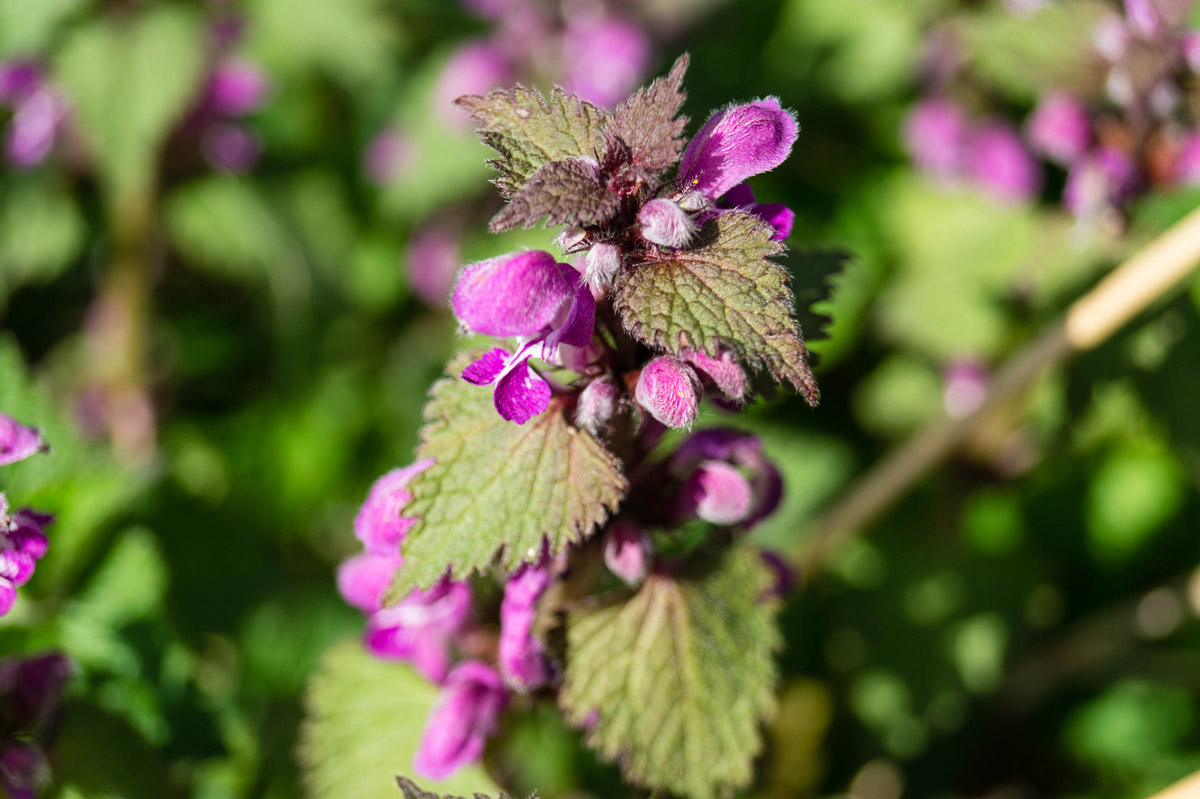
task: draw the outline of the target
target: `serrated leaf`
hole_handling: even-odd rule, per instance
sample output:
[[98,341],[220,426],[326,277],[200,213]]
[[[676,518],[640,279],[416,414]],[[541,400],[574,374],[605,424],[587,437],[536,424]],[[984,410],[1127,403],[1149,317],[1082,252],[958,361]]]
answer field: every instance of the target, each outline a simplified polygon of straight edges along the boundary
[[775,671],[773,652],[780,642],[772,607],[760,600],[771,579],[756,552],[744,548],[726,553],[709,571],[689,576],[650,575],[636,594],[596,600],[568,612],[566,673],[560,701],[571,724],[588,728],[586,742],[607,759],[620,759],[626,778],[645,787],[701,799],[725,796],[751,781],[753,758],[761,746],[760,725],[773,710]]
[[518,86],[509,90],[495,90],[486,95],[467,95],[456,100],[457,104],[467,109],[478,123],[481,140],[500,155],[488,163],[502,173],[495,182],[504,197],[510,198],[527,184],[536,171],[548,163],[574,157],[597,157],[604,145],[603,131],[609,120],[607,112],[556,87],[548,99],[536,90]]
[[[374,658],[356,641],[347,641],[330,648],[310,684],[306,698],[306,715],[301,734],[300,757],[307,798],[312,799],[397,799],[396,776],[409,771],[428,716],[437,698],[438,689],[404,664]],[[438,790],[468,795],[476,791],[499,792],[480,765],[465,766],[449,778],[427,783]]]
[[709,221],[701,231],[698,244],[690,249],[662,253],[662,259],[636,265],[620,274],[613,302],[630,332],[651,347],[677,353],[684,349],[700,349],[715,357],[723,347],[735,353],[747,365],[769,371],[777,380],[788,381],[814,406],[820,396],[807,361],[807,351],[793,312],[793,299],[786,270],[767,258],[783,251],[782,245],[772,239],[773,227],[751,214],[730,210]]
[[605,136],[619,138],[629,148],[633,166],[638,167],[652,174],[661,173],[678,162],[684,145],[683,134],[688,118],[678,115],[686,97],[680,88],[689,62],[688,54],[683,54],[675,63],[667,76],[654,81],[650,86],[640,89],[617,107]]
[[501,418],[494,408],[491,388],[471,385],[460,378],[461,370],[472,358],[463,355],[450,365],[449,376],[434,385],[425,413],[426,423],[416,457],[435,459],[435,464],[415,478],[409,486],[414,498],[404,509],[405,516],[420,518],[403,543],[404,564],[393,580],[389,595],[400,598],[414,588],[432,586],[449,571],[457,580],[488,567],[498,554],[507,570],[539,558],[544,539],[554,554],[581,540],[617,508],[627,485],[618,461],[593,437],[569,424],[565,398],[553,397],[548,410],[520,427]]
[[[463,797],[445,794],[441,795],[434,792],[424,790],[412,780],[404,776],[398,776],[396,781],[405,799],[463,799]],[[473,794],[474,799],[490,799],[488,795],[477,792]],[[497,799],[509,799],[506,793],[500,793]],[[534,792],[529,799],[536,799],[538,793]]]
[[493,232],[500,232],[520,225],[531,227],[545,216],[549,225],[570,224],[595,224],[605,221],[619,209],[620,196],[610,192],[600,183],[598,165],[593,159],[572,158],[545,164],[531,177],[527,185],[515,194],[504,209],[491,221],[490,228]]
[[171,128],[180,119],[199,92],[206,59],[203,28],[199,16],[173,6],[161,5],[149,8],[132,18],[109,15],[76,30],[68,41],[57,63],[56,76],[70,99],[79,126],[106,180],[119,191],[142,190],[153,177],[159,149]]

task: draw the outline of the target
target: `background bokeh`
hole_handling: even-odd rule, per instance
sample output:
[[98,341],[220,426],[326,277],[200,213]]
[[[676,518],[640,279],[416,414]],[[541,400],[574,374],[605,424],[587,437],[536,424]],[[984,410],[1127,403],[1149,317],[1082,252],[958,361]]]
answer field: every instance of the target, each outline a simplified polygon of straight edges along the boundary
[[[372,662],[353,645],[363,619],[337,597],[332,570],[356,548],[350,522],[374,477],[411,460],[426,390],[460,342],[443,301],[459,264],[527,246],[548,248],[552,231],[485,232],[498,203],[485,158],[453,96],[515,81],[563,85],[607,106],[687,52],[690,130],[722,104],[771,94],[796,111],[803,130],[791,160],[754,182],[758,198],[796,209],[792,248],[836,248],[852,255],[817,310],[832,322],[807,317],[824,398],[818,410],[783,395],[755,403],[737,422],[761,434],[788,481],[784,509],[755,535],[790,554],[804,552],[807,522],[891,448],[931,420],[970,412],[987,377],[1113,265],[1200,201],[1188,155],[1196,80],[1182,60],[1164,71],[1175,94],[1137,83],[1129,96],[1094,34],[1120,3],[926,0],[654,0],[650,2],[450,0],[107,0],[0,0],[0,320],[0,410],[41,428],[54,450],[0,473],[9,499],[55,513],[50,551],[0,627],[0,655],[62,650],[76,666],[50,756],[53,797],[356,797],[393,796],[390,774],[405,771],[433,693],[399,665]],[[1200,767],[1200,282],[1193,282],[1098,348],[1042,378],[882,519],[829,554],[785,607],[779,710],[752,796],[1141,797]],[[486,762],[487,778],[520,796],[627,796],[613,767],[599,765],[550,707],[514,714]],[[1040,100],[1068,90],[1089,109],[1097,142],[1124,152],[1137,176],[1118,192],[1102,169],[1086,202],[1062,202],[1069,170],[1036,154],[1023,125]],[[913,108],[934,97],[1010,135],[993,153],[977,142],[958,171],[929,163],[943,130],[914,131]],[[305,728],[307,685],[309,701],[343,730]],[[794,275],[799,295],[819,297],[824,276]]]

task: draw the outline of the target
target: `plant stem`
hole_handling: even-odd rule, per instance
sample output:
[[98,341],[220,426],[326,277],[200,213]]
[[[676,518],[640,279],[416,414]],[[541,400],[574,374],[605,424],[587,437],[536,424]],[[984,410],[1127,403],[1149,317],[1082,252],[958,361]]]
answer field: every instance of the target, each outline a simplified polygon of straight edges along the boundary
[[1099,345],[1143,310],[1184,281],[1200,264],[1200,209],[1195,210],[1133,255],[1068,308],[1066,313],[1005,364],[990,385],[986,399],[975,413],[960,419],[941,419],[926,426],[887,456],[810,524],[793,561],[803,578],[814,572],[834,545],[866,528],[962,445],[1001,406],[1027,389],[1047,367],[1066,361],[1072,355]]

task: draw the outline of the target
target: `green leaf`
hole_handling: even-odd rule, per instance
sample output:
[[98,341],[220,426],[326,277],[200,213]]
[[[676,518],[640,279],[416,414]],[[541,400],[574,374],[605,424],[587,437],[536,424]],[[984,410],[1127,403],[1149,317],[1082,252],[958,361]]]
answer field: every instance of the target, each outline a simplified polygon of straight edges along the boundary
[[488,162],[502,174],[495,182],[504,197],[510,198],[526,185],[539,169],[550,162],[583,156],[597,158],[604,146],[603,132],[610,116],[605,111],[557,88],[553,89],[548,100],[536,90],[518,86],[510,90],[495,90],[484,96],[466,95],[455,102],[469,111],[479,124],[479,131],[482,141],[501,156]]
[[620,196],[606,190],[599,180],[599,171],[597,163],[577,157],[545,164],[531,177],[527,185],[515,194],[504,209],[494,217],[489,226],[493,232],[500,232],[520,225],[530,227],[546,216],[548,225],[600,223],[612,216],[620,206]]
[[772,605],[761,600],[771,580],[757,552],[746,547],[726,553],[708,572],[687,576],[650,575],[636,594],[597,599],[568,612],[566,676],[560,699],[570,723],[588,729],[586,741],[608,760],[620,759],[625,776],[639,785],[699,799],[726,796],[751,781],[753,759],[761,745],[760,725],[773,712],[775,671],[773,652],[780,642]]
[[46,51],[61,24],[87,4],[87,0],[42,0],[32,3],[27,0],[0,0],[0,58],[18,57]]
[[[300,756],[308,799],[397,799],[396,776],[410,771],[427,718],[439,691],[405,664],[376,659],[365,652],[358,641],[348,641],[329,648],[320,669],[309,685],[306,704],[307,712],[301,735]],[[458,771],[448,779],[428,783],[438,791],[469,795],[477,791],[499,792],[482,767],[473,764]]]
[[[398,776],[396,781],[405,799],[462,799],[464,798],[448,795],[440,795],[423,789],[410,779],[403,776]],[[491,799],[485,795],[479,793],[474,793],[474,799]],[[509,799],[505,793],[499,793],[499,799]],[[530,799],[536,799],[536,792],[531,795]]]
[[16,288],[23,284],[53,279],[63,271],[80,255],[85,242],[86,226],[80,210],[69,193],[56,190],[42,183],[10,182],[11,188],[0,195],[0,302]]
[[621,272],[613,301],[628,331],[653,348],[677,353],[685,349],[700,349],[715,357],[723,347],[753,368],[766,369],[778,380],[789,382],[814,406],[819,397],[800,329],[793,315],[793,299],[786,270],[767,258],[781,253],[784,247],[772,239],[773,227],[751,214],[733,211],[721,214],[704,225],[697,245],[687,250],[662,251],[662,260],[644,262]]
[[689,118],[678,115],[686,97],[680,88],[689,62],[688,54],[684,54],[675,63],[667,77],[655,80],[649,87],[640,89],[617,106],[611,123],[606,130],[606,138],[618,138],[629,148],[633,166],[652,174],[662,173],[678,162],[684,145],[683,134]]
[[414,498],[403,510],[406,516],[419,518],[403,543],[404,566],[397,571],[390,592],[392,598],[402,597],[414,588],[432,586],[449,571],[457,580],[488,567],[498,554],[507,570],[540,557],[544,539],[554,554],[583,539],[620,503],[627,485],[619,463],[598,441],[569,423],[566,398],[553,397],[548,410],[521,426],[500,418],[494,407],[491,388],[472,385],[459,378],[462,370],[471,360],[470,355],[458,357],[448,370],[450,376],[433,385],[416,458],[435,458],[435,464],[415,478],[409,486]]
[[119,192],[143,189],[153,179],[160,146],[198,94],[206,58],[204,28],[196,15],[168,5],[157,5],[131,18],[110,15],[77,30],[67,42],[57,64],[56,76],[70,99],[82,133],[106,180]]

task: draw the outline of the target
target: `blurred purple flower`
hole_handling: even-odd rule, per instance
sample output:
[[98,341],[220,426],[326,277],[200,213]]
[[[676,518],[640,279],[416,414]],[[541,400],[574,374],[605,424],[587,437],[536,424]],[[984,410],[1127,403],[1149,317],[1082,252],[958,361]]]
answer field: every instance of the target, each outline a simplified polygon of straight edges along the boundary
[[508,86],[513,81],[512,67],[504,53],[491,42],[479,39],[463,44],[450,58],[443,69],[433,92],[435,111],[446,124],[459,129],[470,128],[470,116],[466,111],[455,106],[454,102],[458,97],[468,94],[482,94],[492,89]]
[[[740,524],[745,528],[751,528],[773,513],[779,506],[783,493],[783,481],[778,469],[762,452],[762,441],[758,437],[728,428],[712,428],[697,432],[680,444],[670,461],[671,471],[678,476],[690,478],[695,470],[712,461],[722,461],[737,467],[748,476],[751,492],[750,512]],[[695,512],[694,504],[696,497],[687,493],[695,488],[688,486],[685,479],[685,490],[681,500],[683,516],[687,517]]]
[[35,799],[50,782],[51,776],[48,762],[40,747],[33,743],[19,740],[10,740],[0,744],[0,793],[9,799]]
[[337,574],[337,584],[340,593],[347,603],[370,614],[380,610],[382,599],[396,570],[403,562],[400,554],[386,555],[364,552],[348,559],[340,565]]
[[636,523],[627,519],[621,519],[611,525],[606,535],[604,555],[606,565],[610,571],[632,587],[640,584],[649,572],[652,558],[652,543],[646,532]]
[[26,60],[13,60],[0,63],[0,105],[17,106],[41,88],[42,84],[41,70],[35,62]]
[[469,584],[446,578],[428,590],[415,590],[397,604],[378,610],[369,617],[363,639],[368,649],[378,657],[408,661],[429,680],[439,684],[446,676],[450,660],[449,646],[452,640],[466,625],[471,610],[472,593]]
[[17,733],[39,735],[52,726],[60,708],[63,691],[74,671],[71,662],[66,656],[56,652],[31,657],[9,656],[0,661],[0,737]]
[[228,123],[211,125],[204,133],[202,140],[202,150],[209,165],[217,171],[232,174],[243,174],[253,169],[260,160],[262,147],[258,134],[251,128],[239,124]]
[[619,17],[589,17],[576,15],[569,18],[562,41],[565,74],[563,84],[567,91],[603,108],[611,108],[624,99],[641,81],[649,64],[650,44],[645,34],[632,21]]
[[477,761],[482,755],[486,741],[498,728],[499,718],[507,703],[507,695],[502,679],[493,669],[478,661],[465,661],[455,666],[446,679],[440,696],[428,720],[413,762],[413,769],[427,779],[441,779],[449,776],[462,767]]
[[48,451],[48,446],[37,429],[22,424],[16,420],[0,412],[0,465],[7,465],[20,461],[37,453]]
[[500,611],[501,629],[499,644],[498,663],[501,674],[508,685],[523,693],[547,685],[553,678],[553,672],[543,644],[533,633],[537,603],[553,581],[547,566],[524,565],[512,576],[506,585]]
[[1133,164],[1125,154],[1111,147],[1099,147],[1077,160],[1069,172],[1063,195],[1064,204],[1075,216],[1089,220],[1107,209],[1120,209],[1128,200],[1137,186],[1137,175]]
[[749,481],[733,466],[719,459],[701,463],[691,474],[686,482],[681,495],[685,515],[692,515],[714,524],[723,525],[735,525],[748,518],[752,508],[752,491]]
[[414,156],[413,145],[406,135],[396,128],[390,126],[380,131],[369,143],[363,154],[363,172],[370,182],[378,186],[385,186],[400,178],[412,163]]
[[237,58],[227,58],[216,65],[209,79],[205,100],[206,106],[216,114],[227,117],[240,117],[258,110],[267,101],[270,90],[269,78],[259,67],[248,61]]
[[6,154],[10,163],[19,169],[30,169],[45,161],[52,151],[58,132],[67,112],[66,104],[55,91],[43,86],[19,102],[15,107],[15,112],[10,124],[6,145]]
[[1091,121],[1083,104],[1073,96],[1065,92],[1054,92],[1043,98],[1027,122],[1027,135],[1032,148],[1050,160],[1066,166],[1085,153],[1091,142]]
[[1172,176],[1176,182],[1186,185],[1200,185],[1200,133],[1193,131],[1185,135],[1177,150],[1172,169]]
[[414,231],[407,244],[405,258],[410,285],[417,296],[428,305],[435,308],[444,309],[450,304],[450,293],[462,263],[458,238],[440,227],[430,226]]
[[952,418],[963,418],[970,415],[980,408],[987,397],[988,389],[988,373],[984,365],[975,359],[962,359],[950,363],[945,370],[944,379],[943,401],[946,412]]
[[974,182],[998,199],[1010,202],[1026,202],[1034,198],[1040,189],[1042,180],[1041,168],[1026,149],[1016,131],[1005,123],[991,121],[979,124],[969,132],[965,153],[965,170]]
[[902,139],[905,147],[911,159],[921,168],[932,175],[946,179],[960,176],[963,165],[963,153],[966,141],[967,125],[966,118],[960,109],[948,100],[937,98],[926,98],[917,103],[909,113],[904,123]]
[[417,520],[400,515],[406,505],[413,497],[406,487],[411,479],[433,465],[434,460],[427,457],[408,466],[390,471],[378,479],[373,485],[355,520],[355,535],[363,544],[368,553],[386,556],[396,556],[399,552],[398,548],[407,532]]

